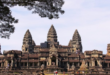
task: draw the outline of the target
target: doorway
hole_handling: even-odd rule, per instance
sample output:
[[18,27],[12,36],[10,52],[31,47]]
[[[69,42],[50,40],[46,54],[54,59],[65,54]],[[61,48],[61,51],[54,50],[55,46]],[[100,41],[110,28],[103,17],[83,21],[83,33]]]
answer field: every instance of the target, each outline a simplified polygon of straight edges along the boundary
[[54,55],[51,60],[52,60],[52,65],[56,65],[56,57]]

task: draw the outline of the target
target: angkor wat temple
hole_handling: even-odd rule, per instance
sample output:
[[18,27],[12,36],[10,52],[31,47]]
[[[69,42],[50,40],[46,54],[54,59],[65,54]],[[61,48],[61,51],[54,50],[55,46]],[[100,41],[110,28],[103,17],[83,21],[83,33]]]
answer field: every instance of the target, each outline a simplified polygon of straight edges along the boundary
[[[108,44],[107,50],[107,54],[103,54],[103,52],[98,50],[85,51],[84,53],[83,53],[81,41],[81,38],[78,32],[78,30],[75,30],[75,31],[72,38],[69,42],[68,46],[66,46],[60,45],[57,39],[57,34],[55,29],[53,25],[49,29],[47,37],[47,41],[44,41],[46,42],[39,44],[41,45],[36,45],[33,38],[32,37],[30,32],[28,29],[26,32],[23,39],[22,51],[18,50],[11,50],[3,52],[4,53],[0,55],[0,71],[5,70],[7,67],[9,70],[10,71],[16,71],[14,70],[21,71],[26,71],[37,72],[35,73],[42,71],[43,73],[52,72],[56,70],[59,72],[63,72],[63,71],[67,72],[80,71],[86,71],[84,70],[93,71],[104,72],[105,70],[108,71],[110,70],[110,44]],[[65,37],[64,39],[66,39]]]

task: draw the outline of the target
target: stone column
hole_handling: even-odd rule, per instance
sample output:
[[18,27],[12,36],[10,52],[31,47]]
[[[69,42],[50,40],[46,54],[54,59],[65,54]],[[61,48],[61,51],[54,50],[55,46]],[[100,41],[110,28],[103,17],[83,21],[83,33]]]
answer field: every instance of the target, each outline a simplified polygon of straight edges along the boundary
[[47,62],[47,67],[48,65],[48,60]]
[[74,71],[75,65],[74,67],[74,63],[72,63],[72,68]]
[[40,66],[40,62],[38,62],[38,68]]
[[109,67],[109,63],[108,62],[107,67]]
[[51,58],[49,58],[49,67],[51,64]]
[[3,61],[1,64],[1,67],[3,67]]
[[27,64],[27,69],[29,65],[28,66],[28,61]]
[[89,66],[91,67],[92,66],[92,62],[90,62]]
[[56,66],[58,66],[58,58],[56,58]]
[[68,70],[70,67],[69,63],[67,63],[68,67],[67,66]]
[[88,62],[86,62],[86,66],[88,67]]
[[79,68],[80,64],[78,61],[78,66]]
[[95,66],[95,62],[93,60],[92,63],[92,67]]
[[34,61],[32,66],[34,67]]
[[13,67],[13,60],[11,60],[11,67]]

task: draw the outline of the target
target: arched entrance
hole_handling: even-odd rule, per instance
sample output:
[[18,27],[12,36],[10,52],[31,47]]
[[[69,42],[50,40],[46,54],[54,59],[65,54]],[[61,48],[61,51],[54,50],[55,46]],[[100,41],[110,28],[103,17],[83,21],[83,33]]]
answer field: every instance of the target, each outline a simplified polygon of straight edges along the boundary
[[51,59],[51,63],[52,65],[56,65],[56,57],[54,55]]

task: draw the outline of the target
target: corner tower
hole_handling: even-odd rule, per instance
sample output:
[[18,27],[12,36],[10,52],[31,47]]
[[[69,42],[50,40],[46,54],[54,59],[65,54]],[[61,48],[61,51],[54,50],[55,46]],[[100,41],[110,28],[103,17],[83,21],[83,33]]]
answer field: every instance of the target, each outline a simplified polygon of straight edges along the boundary
[[22,52],[25,53],[32,53],[33,52],[33,48],[34,40],[33,42],[31,34],[29,30],[27,30],[25,34],[23,39]]
[[55,46],[58,46],[59,43],[57,41],[57,34],[55,29],[53,25],[51,25],[50,29],[49,29],[47,37],[47,41],[49,44],[50,47],[53,43]]
[[78,49],[82,54],[82,49],[81,38],[79,34],[77,29],[76,29],[72,38],[72,40],[70,40],[69,45],[70,46],[72,47],[72,52],[76,52]]

